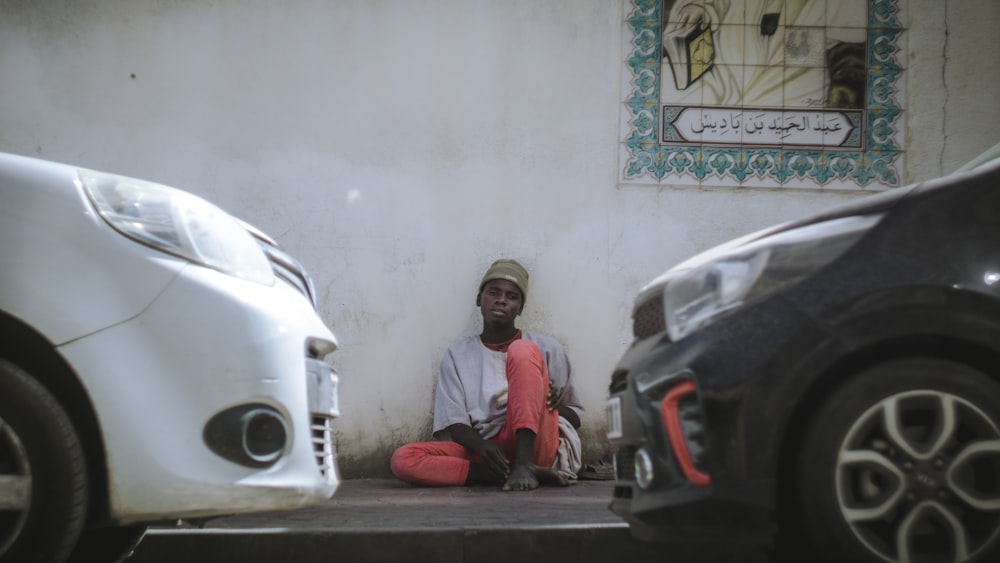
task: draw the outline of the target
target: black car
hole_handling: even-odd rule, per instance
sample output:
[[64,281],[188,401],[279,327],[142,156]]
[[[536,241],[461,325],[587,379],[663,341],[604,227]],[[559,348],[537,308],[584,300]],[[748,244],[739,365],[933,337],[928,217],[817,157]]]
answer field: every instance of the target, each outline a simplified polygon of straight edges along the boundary
[[632,311],[634,339],[612,374],[608,407],[609,440],[615,448],[616,481],[611,509],[627,521],[634,537],[646,540],[724,540],[756,542],[781,560],[838,562],[1000,562],[1000,144],[972,165],[936,180],[868,196],[815,217],[779,225],[720,246],[672,268],[640,291]]

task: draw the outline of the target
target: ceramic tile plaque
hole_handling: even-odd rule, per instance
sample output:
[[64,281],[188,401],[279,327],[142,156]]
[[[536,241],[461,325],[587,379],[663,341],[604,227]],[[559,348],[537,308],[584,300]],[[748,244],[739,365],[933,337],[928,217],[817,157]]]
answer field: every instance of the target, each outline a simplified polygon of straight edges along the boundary
[[625,60],[621,183],[738,187],[878,190],[898,186],[902,174],[904,120],[904,0],[625,0]]

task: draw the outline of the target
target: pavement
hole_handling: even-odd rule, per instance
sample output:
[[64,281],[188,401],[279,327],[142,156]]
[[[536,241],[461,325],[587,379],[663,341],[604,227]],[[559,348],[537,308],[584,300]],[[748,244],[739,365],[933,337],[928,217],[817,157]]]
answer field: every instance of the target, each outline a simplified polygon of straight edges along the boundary
[[566,487],[542,487],[528,492],[504,492],[492,487],[423,488],[411,486],[393,479],[358,479],[343,481],[333,498],[323,504],[295,510],[213,518],[197,526],[152,527],[127,563],[230,563],[279,562],[286,563],[377,562],[484,563],[497,562],[594,563],[617,562],[642,563],[668,559],[673,563],[714,563],[746,560],[739,554],[708,552],[704,546],[669,546],[639,542],[631,537],[625,522],[609,510],[614,481],[578,481]]

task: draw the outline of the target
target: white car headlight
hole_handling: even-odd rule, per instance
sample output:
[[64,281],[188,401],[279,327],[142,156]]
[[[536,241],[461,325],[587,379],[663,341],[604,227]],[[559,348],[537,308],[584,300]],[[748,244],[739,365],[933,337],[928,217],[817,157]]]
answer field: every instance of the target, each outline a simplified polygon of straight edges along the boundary
[[255,240],[237,220],[216,206],[190,193],[151,182],[96,171],[79,170],[80,183],[104,220],[123,235],[156,249],[243,279],[267,285],[274,284],[274,275],[269,261]]
[[664,286],[664,314],[670,337],[673,341],[678,341],[722,313],[804,279],[842,254],[883,216],[879,214],[841,218],[778,233],[721,254],[714,252],[705,254],[711,258],[703,263],[695,259],[684,263],[691,268],[672,276]]

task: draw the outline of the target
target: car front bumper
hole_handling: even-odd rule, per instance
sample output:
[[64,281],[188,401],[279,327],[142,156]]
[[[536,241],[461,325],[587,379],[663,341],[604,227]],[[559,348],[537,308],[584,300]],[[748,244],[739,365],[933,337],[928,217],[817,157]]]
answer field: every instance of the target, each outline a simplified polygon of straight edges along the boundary
[[[337,416],[337,373],[313,350],[330,351],[336,346],[335,338],[303,295],[282,281],[267,287],[188,264],[156,299],[136,317],[60,346],[60,351],[76,369],[93,402],[106,446],[111,518],[120,523],[165,521],[253,511],[295,508],[329,499],[339,483],[330,421]],[[252,467],[223,458],[206,443],[206,425],[217,413],[245,405],[262,406],[283,420],[285,439],[277,458],[265,467]],[[229,428],[233,442],[240,443],[239,428]]]
[[[778,378],[801,363],[802,353],[810,348],[798,345],[799,339],[821,341],[822,328],[783,302],[766,303],[775,322],[765,326],[747,321],[758,316],[737,314],[710,326],[680,342],[672,344],[663,334],[636,341],[624,354],[615,369],[609,396],[609,440],[616,449],[616,484],[610,509],[627,521],[634,536],[648,540],[711,540],[723,537],[765,545],[772,544],[775,530],[776,480],[781,430],[795,404],[789,400],[809,378]],[[776,349],[774,342],[791,343],[788,348]]]

